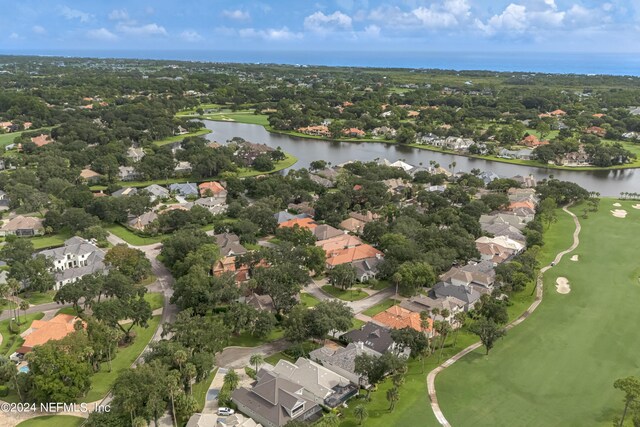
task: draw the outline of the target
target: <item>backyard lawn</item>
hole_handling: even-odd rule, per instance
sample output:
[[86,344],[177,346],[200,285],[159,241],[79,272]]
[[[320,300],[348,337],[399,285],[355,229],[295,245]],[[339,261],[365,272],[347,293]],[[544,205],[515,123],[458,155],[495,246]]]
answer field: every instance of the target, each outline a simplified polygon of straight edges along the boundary
[[160,243],[166,236],[144,237],[139,236],[121,225],[117,224],[111,224],[113,225],[104,226],[105,229],[120,238],[124,240],[131,245],[136,246],[143,246]]
[[335,287],[331,285],[322,285],[322,290],[334,297],[346,301],[355,301],[360,300],[367,297],[369,295],[361,290],[357,288],[353,288],[348,290],[343,290]]
[[[18,334],[14,335],[9,332],[9,324],[10,320],[5,320],[0,323],[0,333],[3,337],[2,344],[0,347],[0,354],[8,356],[12,354],[24,341]],[[33,320],[40,320],[45,315],[42,313],[35,313],[33,314],[28,314],[25,321],[23,315],[19,316],[22,324],[19,327],[19,332],[21,333],[27,330],[30,326]]]
[[[578,248],[545,274],[545,293],[543,303],[525,322],[510,331],[486,357],[482,349],[473,352],[442,372],[437,378],[436,387],[441,408],[452,425],[461,426],[530,425],[561,426],[610,426],[614,416],[622,414],[623,394],[613,388],[613,382],[619,378],[638,374],[637,355],[640,351],[640,340],[635,339],[640,318],[636,303],[640,298],[638,255],[637,240],[640,235],[640,210],[632,208],[633,202],[620,202],[623,207],[613,207],[614,199],[602,199],[599,212],[590,214],[588,219],[579,218],[583,226]],[[572,290],[567,295],[556,292],[557,277],[566,277]],[[550,237],[546,240],[550,246],[568,247],[567,241]],[[614,218],[609,211],[613,209],[625,209],[628,213],[627,218]],[[561,215],[561,220],[551,229],[572,229]],[[571,255],[578,255],[578,261],[570,261]],[[580,216],[582,209],[576,208],[572,211]]]
[[229,346],[255,347],[261,345],[265,343],[274,341],[282,338],[284,333],[283,329],[279,328],[275,328],[270,334],[263,338],[257,338],[246,332],[244,332],[239,335],[232,335],[229,340]]
[[49,415],[47,416],[41,416],[29,419],[18,424],[17,427],[49,427],[53,425],[57,427],[79,427],[84,423],[85,419],[78,417],[66,415]]
[[69,234],[54,234],[56,235],[51,235],[34,237],[29,239],[32,243],[34,247],[34,249],[39,250],[57,247],[61,246],[65,243],[63,242],[72,236]]
[[112,371],[108,372],[108,364],[104,362],[101,366],[101,370],[91,376],[91,388],[85,397],[80,400],[83,402],[93,402],[103,398],[108,393],[120,372],[129,368],[132,364],[140,355],[153,336],[159,324],[161,316],[154,316],[148,323],[148,328],[134,327],[132,331],[136,333],[136,337],[133,343],[127,347],[118,349],[118,353],[112,362]]
[[202,129],[195,132],[179,135],[174,136],[158,141],[154,141],[154,145],[160,146],[165,145],[184,140],[185,138],[206,135],[212,131],[208,129]]

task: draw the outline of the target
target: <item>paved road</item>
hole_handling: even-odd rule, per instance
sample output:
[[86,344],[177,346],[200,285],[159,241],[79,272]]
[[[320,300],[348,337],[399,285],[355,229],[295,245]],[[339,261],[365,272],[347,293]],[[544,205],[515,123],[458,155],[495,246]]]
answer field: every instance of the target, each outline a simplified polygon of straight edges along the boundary
[[[545,272],[560,262],[565,255],[575,250],[579,244],[579,234],[581,230],[581,225],[576,215],[569,211],[568,206],[563,208],[563,211],[570,215],[574,221],[575,227],[572,245],[567,249],[558,253],[552,263],[541,268],[536,280],[536,296],[535,300],[527,310],[519,317],[504,328],[508,330],[520,324],[531,315],[542,302],[543,294],[543,276]],[[439,407],[435,387],[435,379],[439,373],[469,353],[482,346],[480,341],[466,348],[452,357],[430,372],[427,376],[427,388],[432,410],[438,421],[443,427],[452,427]]]
[[[355,314],[358,314],[390,297],[394,296],[394,288],[387,288],[361,300],[351,302],[347,302],[347,305],[352,308]],[[315,280],[305,287],[305,291],[311,295],[322,301],[325,300],[339,300],[322,290],[322,286],[327,284],[326,278],[320,280]]]
[[252,355],[259,353],[265,356],[269,356],[286,349],[290,346],[290,343],[283,339],[279,340],[254,347],[226,347],[216,358],[216,365],[222,368],[240,369],[250,365],[249,360]]

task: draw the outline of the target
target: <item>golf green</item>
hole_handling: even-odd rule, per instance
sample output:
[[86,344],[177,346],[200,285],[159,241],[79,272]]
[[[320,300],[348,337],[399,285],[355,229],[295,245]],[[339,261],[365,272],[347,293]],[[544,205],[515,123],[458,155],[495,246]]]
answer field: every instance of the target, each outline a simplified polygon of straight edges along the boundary
[[[440,407],[452,426],[611,426],[613,416],[621,414],[623,394],[612,387],[616,378],[640,374],[640,309],[640,210],[633,208],[636,202],[621,202],[611,199],[602,199],[598,213],[590,213],[587,219],[581,217],[582,209],[571,209],[579,217],[582,227],[579,247],[544,275],[544,301],[529,318],[508,333],[486,357],[483,347],[469,354],[439,374],[436,380],[436,389]],[[568,294],[559,294],[555,285],[558,277],[568,278],[570,289]],[[615,218],[610,211],[618,209],[626,210],[627,218]],[[578,255],[578,261],[571,261],[572,255]]]

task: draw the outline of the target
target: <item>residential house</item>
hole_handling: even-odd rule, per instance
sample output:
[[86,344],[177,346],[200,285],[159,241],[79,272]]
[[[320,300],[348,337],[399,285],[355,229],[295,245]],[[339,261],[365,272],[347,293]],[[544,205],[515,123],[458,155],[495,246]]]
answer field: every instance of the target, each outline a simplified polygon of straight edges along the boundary
[[113,197],[127,197],[129,196],[136,195],[138,191],[136,188],[130,187],[125,187],[115,191],[110,195]]
[[640,132],[637,132],[633,131],[631,132],[626,132],[622,134],[622,138],[629,139],[633,139],[640,140]]
[[314,174],[320,176],[324,178],[332,181],[332,182],[336,180],[339,174],[337,170],[333,168],[324,168],[326,169],[318,170],[314,171]]
[[156,184],[151,184],[142,190],[148,193],[152,202],[159,200],[168,199],[170,196],[170,192],[166,188]]
[[347,129],[343,129],[342,132],[343,135],[349,137],[363,138],[366,134],[366,132],[360,129],[356,128],[351,128]]
[[128,222],[128,226],[135,229],[140,231],[144,231],[150,224],[158,218],[157,213],[153,211],[149,211],[139,216],[131,218]]
[[226,273],[234,273],[236,283],[242,283],[247,281],[250,279],[249,268],[247,265],[242,265],[236,266],[236,256],[226,256],[221,259],[216,261],[212,268],[212,273],[216,276],[220,276]]
[[14,126],[12,122],[0,122],[0,129],[4,130],[3,131],[8,133],[13,131],[13,126]]
[[640,107],[630,107],[629,110],[630,114],[635,116],[640,115]]
[[382,257],[373,257],[354,261],[351,264],[354,268],[356,272],[356,280],[362,283],[367,282],[377,276],[379,270],[378,269],[379,265],[382,261]]
[[126,156],[134,162],[139,162],[145,155],[146,154],[142,148],[138,147],[128,147]]
[[536,148],[536,147],[549,144],[549,141],[543,140],[539,140],[537,136],[533,135],[527,135],[527,136],[523,138],[520,142],[520,144],[530,148]]
[[33,142],[37,147],[41,147],[49,144],[53,142],[53,140],[50,136],[50,135],[45,134],[41,134],[39,135],[31,138],[31,142]]
[[357,219],[350,217],[341,222],[339,226],[343,229],[356,234],[360,234],[363,230],[366,223]]
[[3,237],[13,235],[20,237],[31,237],[44,234],[43,219],[40,218],[18,215],[4,223],[0,229],[0,236]]
[[101,272],[105,272],[107,268],[104,263],[105,252],[87,240],[74,236],[64,242],[62,247],[42,251],[37,254],[45,256],[53,261],[54,276],[56,281],[55,288],[57,291],[63,286],[76,280],[86,275]]
[[86,168],[81,171],[80,176],[83,180],[89,183],[95,183],[99,181],[102,176],[101,174],[94,171],[90,169]]
[[217,215],[223,214],[227,209],[226,198],[222,200],[217,197],[204,197],[196,200],[194,204],[209,210],[212,214]]
[[191,196],[195,196],[199,195],[199,191],[197,185],[194,183],[177,183],[169,185],[170,192],[175,193],[179,195],[184,197]]
[[[215,427],[262,427],[262,425],[255,422],[252,418],[246,417],[240,413],[236,413],[232,415],[227,417],[218,417]],[[208,427],[213,424],[202,424]]]
[[283,210],[278,212],[274,214],[274,218],[275,218],[278,224],[280,224],[288,221],[294,219],[298,219],[309,218],[310,216],[306,214],[293,214],[287,211]]
[[309,179],[313,182],[326,188],[331,188],[335,186],[334,182],[330,180],[319,175],[314,174],[310,173],[309,175]]
[[[455,314],[464,311],[465,302],[451,296],[436,298],[431,296],[417,295],[405,300],[400,303],[401,307],[414,312],[419,313],[425,312],[432,313],[431,317],[436,321],[446,321],[453,325]],[[441,313],[444,309],[448,310],[449,314],[446,318],[439,314],[435,315],[433,313],[436,309]]]
[[297,226],[305,229],[311,230],[315,229],[318,225],[312,218],[297,218],[297,217],[281,223],[277,227],[283,228],[288,227],[286,228],[293,227]]
[[408,190],[409,192],[413,187],[411,183],[405,180],[396,178],[394,179],[390,179],[381,181],[387,186],[387,191],[393,194],[398,195],[406,195]]
[[37,346],[42,345],[52,340],[59,340],[76,331],[75,324],[80,321],[85,329],[87,324],[78,317],[67,314],[58,314],[50,320],[34,320],[31,325],[21,336],[24,340],[23,344],[19,347],[16,353],[24,355],[31,352]]
[[379,313],[372,317],[372,320],[376,323],[383,325],[391,329],[402,329],[408,327],[420,332],[424,332],[431,335],[433,331],[433,321],[429,318],[427,328],[423,327],[421,318],[419,314],[404,308],[399,305],[395,305],[384,311]]
[[10,199],[6,192],[2,190],[0,190],[0,211],[4,211],[9,210],[10,203]]
[[378,356],[380,354],[359,342],[353,342],[344,347],[333,345],[326,345],[309,353],[309,358],[336,373],[348,379],[352,382],[364,386],[368,385],[366,379],[355,372],[355,357],[361,354],[366,354],[374,356]]
[[372,135],[378,137],[383,137],[386,139],[391,139],[395,137],[397,133],[398,132],[394,129],[386,126],[381,126],[383,127],[377,127],[372,130]]
[[315,136],[330,137],[332,136],[330,131],[328,127],[323,125],[319,125],[315,126],[310,126],[298,128],[297,131],[304,134],[309,135]]
[[460,286],[449,283],[439,282],[432,288],[431,295],[434,299],[454,298],[453,302],[457,304],[459,300],[462,302],[464,311],[466,312],[473,309],[478,300],[481,298],[481,294],[472,286]]
[[265,144],[256,144],[245,141],[238,143],[238,148],[234,154],[239,160],[247,166],[252,165],[257,157],[262,154],[270,154],[274,149],[270,147]]
[[479,221],[482,228],[488,227],[495,224],[504,225],[508,225],[513,227],[519,230],[523,230],[526,226],[528,222],[525,217],[518,216],[513,213],[500,213],[492,215],[481,215]]
[[524,244],[516,241],[504,236],[491,237],[482,236],[476,240],[476,247],[481,255],[481,260],[490,261],[497,265],[506,261],[521,252],[524,248]]
[[494,264],[490,261],[482,261],[478,263],[470,263],[461,267],[453,267],[448,271],[440,276],[440,281],[450,283],[459,286],[472,286],[481,293],[491,293],[494,287],[495,277]]
[[498,157],[510,159],[531,160],[533,152],[534,151],[530,149],[514,150],[509,150],[504,148],[499,152]]
[[301,215],[305,215],[308,217],[315,217],[315,210],[310,202],[305,201],[298,203],[290,203],[287,205],[287,209],[294,212],[298,212],[300,216]]
[[518,202],[527,201],[537,205],[539,201],[535,188],[511,188],[507,190],[507,195],[510,202]]
[[520,183],[521,183],[524,188],[534,188],[537,186],[537,182],[536,178],[532,175],[526,176],[517,175],[511,178],[512,179]]
[[548,113],[550,116],[559,117],[566,116],[567,113],[564,111],[560,109],[557,109]]
[[135,168],[130,166],[120,166],[119,169],[118,175],[120,180],[123,181],[133,181],[140,178],[141,174],[137,172]]
[[331,256],[333,252],[342,250],[348,248],[353,248],[361,245],[364,243],[358,237],[342,232],[338,235],[327,239],[317,241],[315,245],[322,248],[325,252],[327,257]]
[[313,235],[318,241],[322,241],[336,237],[344,235],[344,231],[335,228],[329,225],[325,224],[321,224],[316,227],[312,230]]
[[280,378],[272,373],[262,369],[257,374],[257,380],[251,388],[241,387],[232,392],[231,399],[240,411],[266,427],[281,427],[293,420],[312,422],[322,417],[322,408],[312,400],[303,396],[303,387],[284,378]]
[[359,387],[355,385],[347,378],[317,363],[305,358],[298,358],[295,364],[283,359],[280,360],[270,372],[276,376],[290,381],[302,387],[302,396],[319,404],[333,409],[358,393]]
[[177,174],[182,175],[187,175],[191,173],[192,171],[192,167],[190,162],[186,161],[179,161],[174,168],[174,172]]
[[216,423],[218,419],[218,416],[214,414],[209,414],[195,413],[190,417],[188,423],[187,421],[186,427],[216,427]]
[[526,242],[526,238],[522,232],[517,228],[513,226],[506,224],[490,224],[486,225],[481,225],[483,231],[490,234],[494,236],[505,236],[511,239],[522,243]]
[[198,185],[199,192],[201,197],[213,197],[224,198],[226,202],[227,191],[219,182],[213,181],[208,182],[204,182]]
[[391,335],[391,329],[370,321],[365,324],[361,328],[350,331],[341,336],[340,339],[349,343],[360,343],[380,356],[385,353],[390,352],[395,352],[397,347]]
[[247,249],[240,244],[240,240],[238,236],[234,234],[230,233],[222,233],[220,234],[216,234],[213,236],[219,249],[221,256],[226,257],[231,256],[242,255],[247,253]]
[[478,176],[478,178],[482,179],[485,184],[486,185],[490,184],[493,180],[500,179],[500,176],[495,173],[491,171],[482,171]]
[[592,126],[585,129],[585,133],[592,134],[602,138],[606,135],[606,130],[600,127],[596,126]]
[[384,253],[367,244],[362,244],[362,245],[331,251],[328,255],[326,262],[327,269],[330,269],[338,265],[371,258],[382,258]]
[[513,211],[520,208],[527,209],[531,210],[535,212],[536,204],[534,201],[525,199],[523,200],[519,197],[517,197],[515,201],[510,202],[509,207],[508,205],[508,210]]
[[255,293],[251,293],[248,297],[245,298],[244,302],[257,310],[270,312],[275,313],[276,311],[273,300],[270,295],[259,295]]

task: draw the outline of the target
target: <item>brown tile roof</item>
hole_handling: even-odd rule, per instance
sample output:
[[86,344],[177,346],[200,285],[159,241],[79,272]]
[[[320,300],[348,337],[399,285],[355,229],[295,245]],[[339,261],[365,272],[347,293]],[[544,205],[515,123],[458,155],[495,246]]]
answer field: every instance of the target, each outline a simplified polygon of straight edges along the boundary
[[332,252],[341,250],[347,248],[354,247],[364,244],[358,237],[347,234],[341,234],[341,235],[327,239],[316,242],[316,246],[321,247],[327,254],[327,256],[330,256]]
[[297,225],[301,228],[312,230],[318,226],[312,218],[293,218],[293,219],[283,222],[278,227],[293,227]]
[[[18,352],[23,354],[32,351],[35,346],[44,344],[51,340],[58,340],[63,338],[75,331],[74,325],[79,318],[73,315],[59,314],[48,321],[34,320],[30,328],[31,332],[25,336],[25,340]],[[86,324],[84,321],[83,325],[86,329]]]
[[31,138],[31,140],[36,146],[41,147],[50,143],[54,141],[48,136],[50,135],[42,134],[41,135],[34,137]]
[[10,220],[0,228],[4,231],[12,231],[28,229],[38,230],[43,229],[43,219],[34,217],[30,217],[19,215]]
[[372,258],[380,256],[384,256],[382,252],[367,244],[363,244],[358,246],[332,251],[326,261],[329,266],[334,266],[368,258]]
[[428,320],[429,326],[427,330],[425,331],[422,326],[422,322],[419,313],[413,312],[397,305],[396,305],[376,315],[371,318],[376,322],[387,326],[393,329],[402,329],[406,327],[410,327],[415,330],[422,332],[422,331],[429,332],[432,330],[432,325],[433,321],[430,319]]
[[219,183],[215,181],[210,181],[212,182],[204,182],[198,185],[199,191],[201,196],[204,196],[209,190],[213,195],[217,195],[221,193],[226,191],[223,186]]

